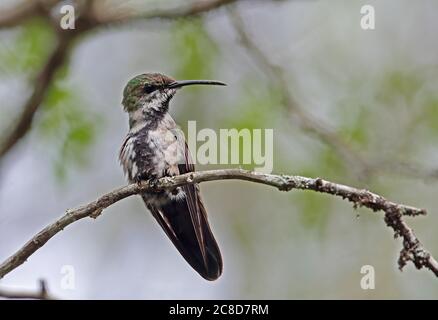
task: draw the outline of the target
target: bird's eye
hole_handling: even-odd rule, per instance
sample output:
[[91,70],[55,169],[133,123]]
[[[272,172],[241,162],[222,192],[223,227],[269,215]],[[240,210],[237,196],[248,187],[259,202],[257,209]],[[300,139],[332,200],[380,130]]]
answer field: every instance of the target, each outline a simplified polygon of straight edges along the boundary
[[147,85],[144,85],[143,89],[144,93],[150,94],[151,93],[157,89],[157,87],[153,85],[149,84],[145,84]]

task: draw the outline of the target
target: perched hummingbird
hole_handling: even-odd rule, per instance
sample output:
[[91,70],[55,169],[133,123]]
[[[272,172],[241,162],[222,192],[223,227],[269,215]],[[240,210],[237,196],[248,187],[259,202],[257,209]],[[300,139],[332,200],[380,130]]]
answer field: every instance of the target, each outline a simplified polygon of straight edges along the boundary
[[[193,172],[195,168],[183,134],[179,131],[175,122],[168,112],[170,101],[179,88],[190,85],[226,85],[219,81],[196,80],[179,81],[158,73],[148,73],[139,75],[130,80],[124,89],[122,102],[124,109],[129,114],[129,132],[121,148],[119,158],[128,179],[131,183],[149,179],[153,184],[159,178]],[[221,275],[223,265],[220,251],[209,225],[206,211],[201,199],[198,185],[193,184],[183,186],[170,190],[147,192],[141,195],[147,207],[186,261],[203,277],[208,280],[215,280]]]

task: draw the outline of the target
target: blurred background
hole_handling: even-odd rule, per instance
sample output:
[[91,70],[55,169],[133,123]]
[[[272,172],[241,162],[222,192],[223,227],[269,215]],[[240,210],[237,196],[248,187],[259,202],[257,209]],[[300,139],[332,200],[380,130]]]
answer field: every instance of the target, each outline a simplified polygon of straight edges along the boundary
[[[157,71],[179,79],[216,79],[228,83],[227,89],[190,88],[180,91],[171,104],[171,113],[184,130],[188,120],[197,120],[197,128],[274,128],[274,172],[318,177],[372,190],[394,201],[428,209],[429,216],[406,219],[426,248],[438,257],[438,199],[438,41],[438,4],[435,0],[339,1],[200,1],[66,1],[78,10],[77,30],[62,31],[53,23],[60,8],[57,1],[3,1],[0,5],[0,255],[2,262],[38,231],[64,213],[126,183],[118,159],[118,152],[129,126],[121,105],[122,91],[128,80],[139,73]],[[211,224],[224,256],[224,274],[214,283],[203,280],[178,253],[138,197],[131,197],[110,206],[98,220],[83,219],[65,229],[0,282],[2,288],[35,290],[39,278],[46,279],[51,294],[61,299],[237,299],[354,298],[377,299],[438,298],[437,280],[429,270],[416,270],[410,262],[401,273],[396,265],[401,244],[384,222],[382,214],[363,209],[354,210],[350,204],[335,197],[304,191],[280,192],[270,187],[239,181],[218,181],[200,185]],[[375,30],[363,30],[360,26],[362,5],[373,4],[376,16]],[[375,269],[375,290],[361,290],[361,266],[372,265]],[[62,289],[63,266],[74,267],[75,289]],[[197,166],[197,170],[214,169],[222,166]]]

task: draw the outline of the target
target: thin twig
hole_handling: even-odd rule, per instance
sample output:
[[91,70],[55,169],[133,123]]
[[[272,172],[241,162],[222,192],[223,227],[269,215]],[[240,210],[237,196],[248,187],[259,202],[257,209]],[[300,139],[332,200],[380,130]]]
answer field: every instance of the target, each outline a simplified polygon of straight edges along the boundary
[[170,20],[181,18],[190,17],[206,13],[232,3],[239,1],[239,0],[207,0],[199,1],[189,2],[186,4],[179,6],[162,9],[152,9],[145,13],[138,14],[135,12],[127,12],[124,14],[116,13],[118,14],[106,14],[103,11],[102,16],[97,17],[99,27],[122,23],[134,23],[140,21],[157,19]]
[[0,289],[0,298],[11,299],[21,299],[44,300],[53,300],[54,298],[49,295],[47,285],[45,280],[41,279],[39,282],[39,289],[37,292],[29,291],[16,291],[4,289]]
[[31,127],[32,121],[44,98],[56,73],[65,62],[68,51],[69,45],[71,41],[72,37],[59,37],[56,47],[54,48],[47,61],[38,74],[35,79],[33,91],[25,104],[21,113],[17,121],[12,129],[8,130],[9,133],[0,145],[0,158],[2,158],[20,139],[24,137]]
[[282,67],[272,62],[268,55],[256,44],[245,27],[244,21],[235,8],[230,8],[228,11],[231,22],[238,36],[239,41],[243,47],[256,63],[269,78],[272,83],[275,83],[275,87],[280,89],[280,94],[287,111],[296,124],[304,131],[311,133],[321,141],[332,148],[348,165],[348,168],[353,168],[359,177],[365,177],[370,174],[374,174],[385,173],[402,175],[407,177],[418,178],[428,181],[436,180],[438,177],[438,169],[433,169],[429,170],[425,169],[421,169],[414,165],[405,162],[395,163],[393,158],[386,161],[375,162],[365,158],[361,153],[356,150],[340,135],[321,120],[308,113],[299,104],[291,93],[288,84],[284,71]]
[[349,164],[349,168],[359,168],[358,173],[362,174],[367,172],[368,166],[365,160],[339,135],[327,125],[323,123],[320,119],[316,119],[302,108],[295,99],[290,92],[283,68],[273,63],[263,51],[252,39],[246,30],[243,20],[235,8],[230,8],[229,13],[230,19],[235,30],[242,45],[257,64],[269,77],[270,81],[275,84],[276,88],[280,88],[280,94],[287,111],[296,124],[303,130],[316,136],[319,140],[332,147],[337,154]]
[[[80,35],[83,35],[97,28],[115,24],[129,23],[139,20],[164,19],[173,19],[193,16],[208,12],[239,0],[220,0],[198,1],[167,9],[153,10],[139,16],[135,12],[127,15],[106,15],[99,10],[94,9],[95,2],[90,0],[83,2],[81,7],[77,2],[77,11],[81,13],[76,22],[76,30],[60,30],[58,21],[53,21],[54,18],[50,16],[50,10],[57,2],[53,0],[48,0],[44,2],[38,1],[31,1],[25,2],[12,9],[0,14],[0,27],[9,27],[18,25],[27,19],[42,15],[52,22],[52,26],[58,37],[58,44],[36,77],[32,94],[26,102],[17,121],[8,132],[3,139],[0,139],[0,159],[4,157],[27,133],[31,127],[34,116],[42,103],[56,72],[65,62],[69,47],[73,39]],[[98,17],[100,13],[103,17]]]
[[33,1],[23,1],[17,5],[9,9],[2,9],[0,13],[0,28],[5,28],[14,27],[18,25],[29,18],[44,14],[43,5],[37,0]]
[[353,203],[355,207],[363,206],[376,211],[384,211],[386,224],[394,230],[396,236],[403,237],[403,248],[400,255],[399,267],[403,268],[407,261],[412,261],[418,269],[425,267],[429,269],[438,277],[438,263],[423,246],[410,228],[403,219],[403,216],[409,216],[426,215],[426,210],[391,202],[383,197],[369,191],[331,182],[318,178],[309,178],[300,176],[278,175],[266,174],[239,169],[217,170],[195,172],[173,177],[168,177],[160,179],[157,184],[152,186],[145,182],[129,185],[115,190],[104,195],[92,202],[72,210],[68,210],[65,215],[43,229],[29,240],[25,245],[0,265],[0,279],[25,262],[28,258],[45,244],[50,239],[69,225],[78,220],[88,217],[97,218],[103,210],[116,202],[133,195],[147,191],[165,189],[171,189],[181,185],[199,183],[208,181],[238,179],[272,186],[283,191],[289,191],[293,189],[310,190],[333,195],[347,200]]

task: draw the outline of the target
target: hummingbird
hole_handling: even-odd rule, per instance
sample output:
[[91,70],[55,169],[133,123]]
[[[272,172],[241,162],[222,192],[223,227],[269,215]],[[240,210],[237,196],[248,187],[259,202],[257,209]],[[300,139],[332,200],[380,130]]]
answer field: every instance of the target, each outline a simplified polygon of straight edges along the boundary
[[[159,73],[145,73],[137,76],[130,80],[124,88],[122,104],[129,117],[129,131],[124,141],[119,154],[119,159],[129,182],[133,183],[148,180],[153,186],[161,177],[169,177],[195,171],[194,165],[184,136],[169,113],[169,102],[180,88],[192,85],[227,85],[223,82],[206,80],[191,80],[179,81]],[[145,192],[141,194],[144,203],[158,223],[187,262],[204,278],[209,281],[216,280],[222,273],[223,265],[220,251],[209,224],[206,210],[200,195],[199,185],[194,184],[177,187],[171,190],[164,190]]]

